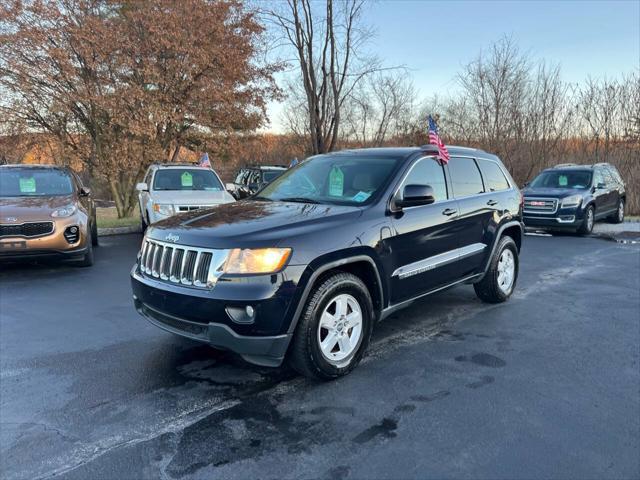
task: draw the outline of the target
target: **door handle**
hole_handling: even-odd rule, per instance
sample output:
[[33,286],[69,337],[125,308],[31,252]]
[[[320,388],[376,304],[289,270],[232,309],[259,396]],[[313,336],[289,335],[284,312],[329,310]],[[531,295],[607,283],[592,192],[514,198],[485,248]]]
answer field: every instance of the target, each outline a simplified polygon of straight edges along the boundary
[[457,213],[457,211],[456,209],[446,208],[442,213],[443,215],[450,216],[456,213]]
[[498,204],[498,201],[493,200],[489,200],[487,203],[488,206],[494,206]]

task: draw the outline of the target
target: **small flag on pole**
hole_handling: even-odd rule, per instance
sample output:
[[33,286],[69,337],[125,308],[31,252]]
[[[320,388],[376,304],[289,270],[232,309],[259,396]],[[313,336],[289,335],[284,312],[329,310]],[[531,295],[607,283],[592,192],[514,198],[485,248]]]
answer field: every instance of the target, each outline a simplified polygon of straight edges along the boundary
[[290,164],[288,168],[292,168],[293,167],[299,163],[297,157],[295,157],[290,163]]
[[438,157],[443,164],[448,163],[450,156],[448,151],[445,145],[442,141],[439,135],[437,125],[432,116],[430,114],[428,118],[429,126],[429,138],[430,144],[433,144],[437,146],[439,152]]
[[208,154],[206,151],[201,157],[198,163],[198,166],[203,167],[210,168],[211,166]]

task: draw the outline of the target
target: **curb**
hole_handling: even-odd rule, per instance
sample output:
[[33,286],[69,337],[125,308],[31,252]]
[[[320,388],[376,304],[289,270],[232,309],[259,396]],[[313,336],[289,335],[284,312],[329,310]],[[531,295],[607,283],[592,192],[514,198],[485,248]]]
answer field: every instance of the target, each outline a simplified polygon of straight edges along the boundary
[[141,226],[136,225],[134,226],[115,227],[107,228],[98,228],[98,236],[105,236],[126,234],[141,233]]

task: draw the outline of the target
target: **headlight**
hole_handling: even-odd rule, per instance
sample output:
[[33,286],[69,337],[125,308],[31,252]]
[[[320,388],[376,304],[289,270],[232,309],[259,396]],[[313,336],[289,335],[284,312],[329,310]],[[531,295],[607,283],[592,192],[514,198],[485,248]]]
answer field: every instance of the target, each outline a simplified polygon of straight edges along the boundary
[[57,218],[59,218],[68,217],[72,215],[76,212],[77,208],[75,205],[70,205],[57,209],[52,212],[51,216]]
[[266,248],[262,249],[234,249],[230,252],[224,268],[224,273],[237,274],[261,274],[274,273],[282,269],[290,257],[291,252],[291,248]]
[[562,201],[561,206],[562,208],[567,207],[574,207],[579,206],[582,200],[582,196],[580,195],[572,195],[574,196],[565,197]]
[[153,206],[153,210],[161,215],[170,216],[174,214],[174,210],[173,205],[159,204],[155,204],[154,202]]

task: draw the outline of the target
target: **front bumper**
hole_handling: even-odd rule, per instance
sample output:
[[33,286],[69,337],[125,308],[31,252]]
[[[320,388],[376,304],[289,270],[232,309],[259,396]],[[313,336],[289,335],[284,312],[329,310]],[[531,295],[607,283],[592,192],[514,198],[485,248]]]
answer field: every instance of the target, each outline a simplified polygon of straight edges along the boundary
[[580,227],[584,220],[584,213],[581,207],[575,207],[558,208],[553,214],[546,214],[539,212],[523,211],[523,221],[526,227],[537,227],[558,230],[574,230]]
[[[83,258],[88,246],[88,216],[82,212],[78,212],[72,216],[64,218],[46,219],[41,221],[53,221],[54,229],[52,233],[32,238],[19,236],[5,237],[0,238],[0,259],[44,258],[73,259]],[[78,240],[70,244],[64,236],[66,228],[76,226],[79,230]]]
[[[297,283],[303,270],[302,267],[290,266],[276,275],[219,279],[215,287],[211,289],[197,288],[172,284],[142,274],[136,264],[131,273],[131,278],[134,304],[137,311],[154,325],[172,333],[195,340],[204,342],[214,347],[235,352],[251,363],[267,366],[279,366],[284,359],[291,337],[288,329],[295,307],[293,299],[298,291]],[[255,314],[252,322],[237,322],[229,312],[233,309],[243,309],[249,305],[254,309]]]

